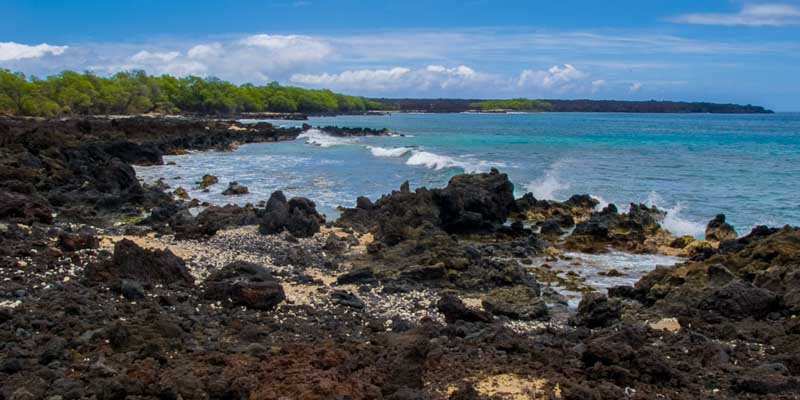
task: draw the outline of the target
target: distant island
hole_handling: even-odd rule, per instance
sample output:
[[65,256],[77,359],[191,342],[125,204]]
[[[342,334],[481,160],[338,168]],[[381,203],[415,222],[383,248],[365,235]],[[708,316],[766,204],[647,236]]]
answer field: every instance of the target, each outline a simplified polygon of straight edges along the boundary
[[729,113],[760,114],[773,112],[759,106],[697,102],[651,101],[517,99],[424,99],[368,98],[335,93],[326,89],[311,89],[283,86],[275,82],[260,86],[249,84],[238,85],[215,78],[160,76],[149,75],[142,71],[121,72],[108,77],[102,77],[89,72],[82,73],[67,71],[44,78],[28,77],[21,73],[0,69],[0,115],[43,117],[56,117],[82,115],[115,115],[172,114],[229,117],[268,117],[303,118],[308,115],[332,115],[383,112],[417,112],[440,113],[475,112],[495,113],[518,112],[620,112],[643,113]]

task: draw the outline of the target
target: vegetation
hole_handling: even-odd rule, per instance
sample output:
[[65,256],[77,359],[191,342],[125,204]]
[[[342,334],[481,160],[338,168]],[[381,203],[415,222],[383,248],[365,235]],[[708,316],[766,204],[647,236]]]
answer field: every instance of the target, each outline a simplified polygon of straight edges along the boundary
[[516,99],[500,100],[485,100],[477,102],[471,104],[471,107],[485,111],[498,110],[531,111],[548,111],[552,108],[548,102],[540,100],[534,100],[522,98],[514,98]]
[[179,78],[167,75],[151,76],[142,71],[121,72],[109,77],[101,77],[88,72],[82,73],[67,71],[42,79],[34,77],[27,79],[24,74],[0,69],[0,114],[35,116],[120,114],[133,114],[153,112],[172,113],[193,113],[207,115],[221,115],[248,112],[300,112],[304,113],[341,112],[357,112],[384,108],[383,104],[363,98],[334,93],[329,90],[316,90],[281,86],[275,82],[262,86],[249,84],[237,85],[214,78],[202,78],[193,76]]

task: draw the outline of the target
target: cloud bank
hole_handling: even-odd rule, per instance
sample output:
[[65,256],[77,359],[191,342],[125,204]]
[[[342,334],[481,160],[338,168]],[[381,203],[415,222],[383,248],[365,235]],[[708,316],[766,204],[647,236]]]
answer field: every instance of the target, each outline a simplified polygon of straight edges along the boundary
[[46,43],[35,45],[28,45],[12,42],[0,42],[0,61],[18,60],[32,58],[39,58],[48,54],[57,55],[63,54],[68,48],[68,46],[52,46]]
[[674,22],[702,25],[737,26],[773,26],[796,25],[800,24],[800,8],[791,4],[771,3],[764,3],[762,4],[752,4],[744,5],[741,10],[735,13],[693,13],[680,15],[669,19]]

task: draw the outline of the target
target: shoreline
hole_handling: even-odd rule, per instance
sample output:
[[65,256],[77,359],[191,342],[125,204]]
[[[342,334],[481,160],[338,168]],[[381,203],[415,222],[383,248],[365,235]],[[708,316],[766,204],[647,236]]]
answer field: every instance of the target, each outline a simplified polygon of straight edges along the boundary
[[[562,202],[514,196],[512,183],[500,172],[455,175],[445,188],[409,188],[407,182],[374,202],[362,196],[333,223],[323,222],[312,199],[288,198],[277,192],[257,206],[210,206],[195,216],[190,213],[191,199],[178,200],[160,187],[140,185],[131,164],[163,162],[162,155],[191,150],[230,150],[239,144],[291,140],[303,130],[211,119],[132,118],[112,120],[24,121],[0,118],[3,176],[0,192],[0,334],[6,355],[0,356],[0,390],[6,399],[25,391],[35,397],[69,394],[75,398],[95,396],[305,398],[509,398],[620,398],[631,392],[639,396],[747,398],[756,395],[791,396],[800,389],[800,332],[796,316],[800,309],[800,229],[759,227],[741,236],[721,216],[708,223],[705,241],[672,236],[662,228],[663,210],[634,203],[626,214],[611,205],[596,211],[597,200],[580,194]],[[613,287],[606,294],[588,287],[573,254],[607,254],[611,250],[635,254],[672,254],[684,257],[674,266],[653,269],[632,286]],[[585,294],[575,310],[554,287],[568,287]],[[336,136],[389,134],[385,131],[328,127]]]

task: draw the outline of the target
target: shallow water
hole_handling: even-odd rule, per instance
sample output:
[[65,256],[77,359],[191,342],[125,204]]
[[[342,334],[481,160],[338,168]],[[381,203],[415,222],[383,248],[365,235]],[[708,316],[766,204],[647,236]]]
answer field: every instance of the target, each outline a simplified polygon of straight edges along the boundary
[[[212,152],[166,157],[166,161],[176,161],[176,166],[137,167],[137,174],[149,182],[163,176],[172,187],[183,186],[194,197],[216,203],[247,203],[267,199],[272,191],[281,189],[289,196],[304,196],[313,199],[330,218],[338,205],[353,206],[359,194],[375,199],[399,187],[405,179],[415,186],[444,186],[452,175],[463,172],[485,171],[494,166],[509,174],[519,196],[529,190],[538,198],[566,199],[572,193],[588,193],[601,200],[622,205],[632,202],[652,203],[670,211],[664,225],[674,233],[701,236],[704,224],[720,211],[744,235],[754,224],[800,224],[800,114],[786,113],[770,115],[708,115],[573,113],[540,113],[530,114],[395,114],[388,116],[353,116],[310,118],[311,125],[389,128],[406,136],[355,138],[334,138],[312,131],[296,141],[246,145],[231,153]],[[221,181],[208,194],[189,188],[205,173],[217,175]],[[252,194],[234,198],[220,195],[229,181],[234,180],[249,187]],[[299,125],[304,121],[275,121],[280,125]]]

